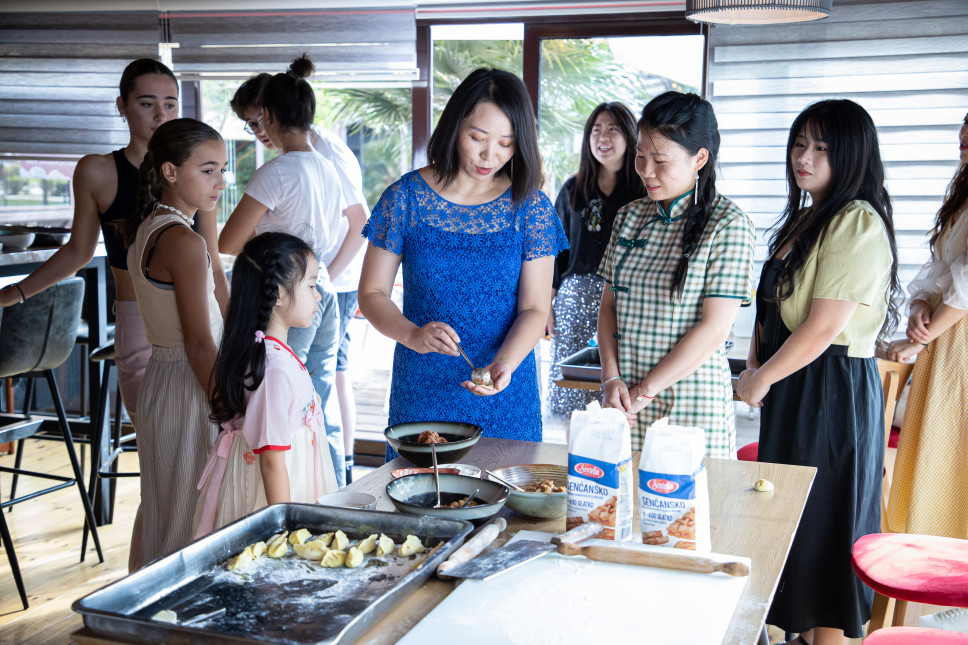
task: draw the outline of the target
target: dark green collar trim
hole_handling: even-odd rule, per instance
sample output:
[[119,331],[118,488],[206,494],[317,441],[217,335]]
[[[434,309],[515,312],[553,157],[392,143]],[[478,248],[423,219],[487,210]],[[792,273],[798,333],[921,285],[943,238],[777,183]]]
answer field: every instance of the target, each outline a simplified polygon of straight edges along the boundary
[[693,194],[695,190],[695,188],[674,199],[667,213],[663,207],[662,203],[657,201],[656,204],[660,218],[664,224],[668,224],[677,221],[682,218],[682,215],[674,218],[669,215],[675,210],[678,203],[685,198]]

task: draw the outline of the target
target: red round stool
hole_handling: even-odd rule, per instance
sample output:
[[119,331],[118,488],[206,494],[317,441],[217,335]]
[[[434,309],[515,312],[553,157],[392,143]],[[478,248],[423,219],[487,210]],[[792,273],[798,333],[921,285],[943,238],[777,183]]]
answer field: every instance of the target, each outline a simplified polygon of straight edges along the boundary
[[864,645],[968,645],[968,634],[943,630],[912,627],[889,627],[880,630],[864,639]]
[[754,442],[741,447],[737,452],[737,459],[745,461],[757,461],[758,453],[758,442]]
[[884,626],[891,597],[897,600],[893,620],[894,625],[902,625],[908,602],[957,607],[968,607],[968,541],[946,537],[893,533],[877,533],[861,537],[854,544],[851,557],[852,566],[857,575],[876,592],[868,634]]

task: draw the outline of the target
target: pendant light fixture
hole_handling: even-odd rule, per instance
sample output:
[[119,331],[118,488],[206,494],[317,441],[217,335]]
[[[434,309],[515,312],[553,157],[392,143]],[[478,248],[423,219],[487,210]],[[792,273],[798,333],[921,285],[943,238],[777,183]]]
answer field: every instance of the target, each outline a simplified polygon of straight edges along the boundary
[[831,13],[833,0],[686,0],[685,17],[693,21],[729,25],[755,25],[806,22],[826,18]]

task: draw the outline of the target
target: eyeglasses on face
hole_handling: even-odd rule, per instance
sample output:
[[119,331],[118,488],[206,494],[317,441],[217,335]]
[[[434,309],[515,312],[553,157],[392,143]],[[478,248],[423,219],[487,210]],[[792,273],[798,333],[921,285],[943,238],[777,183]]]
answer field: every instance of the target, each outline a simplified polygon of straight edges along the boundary
[[261,117],[259,120],[253,121],[246,121],[244,127],[245,132],[252,135],[256,134],[256,131],[264,129]]

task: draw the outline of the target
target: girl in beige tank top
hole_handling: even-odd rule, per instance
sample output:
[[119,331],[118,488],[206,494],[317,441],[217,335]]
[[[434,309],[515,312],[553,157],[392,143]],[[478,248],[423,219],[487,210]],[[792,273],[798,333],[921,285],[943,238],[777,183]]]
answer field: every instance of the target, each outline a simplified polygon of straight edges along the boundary
[[211,377],[222,328],[222,313],[215,289],[215,270],[204,239],[190,228],[197,210],[213,210],[224,187],[222,176],[227,162],[226,147],[215,129],[193,119],[179,119],[162,124],[153,134],[141,172],[139,211],[144,217],[136,229],[128,231],[130,273],[152,352],[139,395],[139,454],[142,499],[135,525],[135,542],[140,535],[145,552],[129,562],[132,570],[184,546],[191,540],[191,524],[198,494],[196,485],[219,428],[209,420]]

